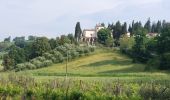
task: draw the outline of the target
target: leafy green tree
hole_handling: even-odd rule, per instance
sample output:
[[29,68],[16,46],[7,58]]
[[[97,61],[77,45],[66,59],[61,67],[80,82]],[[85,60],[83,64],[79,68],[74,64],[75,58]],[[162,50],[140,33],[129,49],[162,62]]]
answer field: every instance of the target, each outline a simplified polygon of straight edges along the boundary
[[127,35],[123,35],[120,39],[120,49],[122,52],[130,55],[130,54],[132,50],[132,48],[135,42],[134,39],[134,37],[128,37]]
[[8,54],[10,58],[14,60],[14,64],[16,65],[16,64],[25,62],[26,60],[24,49],[16,46],[14,45],[10,47],[9,50]]
[[14,59],[11,59],[9,55],[7,54],[6,53],[3,57],[3,61],[2,64],[5,71],[8,70],[12,69],[14,65]]
[[11,37],[9,35],[9,37],[4,39],[4,42],[10,42],[11,41]]
[[80,24],[80,22],[77,22],[75,29],[75,38],[77,42],[80,40],[82,32]]
[[145,62],[148,60],[148,56],[149,56],[146,51],[146,45],[145,47],[146,41],[146,36],[147,30],[143,28],[138,28],[135,33],[135,43],[133,47],[132,46],[133,56],[133,61],[136,62],[136,61]]
[[102,44],[105,44],[106,46],[106,40],[110,38],[111,36],[110,37],[111,31],[108,29],[103,29],[99,30],[97,34],[98,38],[98,42]]
[[56,48],[57,44],[55,39],[50,39],[49,42],[51,49],[52,49]]
[[60,45],[69,44],[71,43],[71,41],[67,36],[63,35],[61,35],[59,42]]
[[67,36],[71,42],[73,44],[75,41],[73,34],[68,34],[68,36]]
[[25,37],[24,36],[22,37],[15,37],[13,40],[15,45],[21,48],[24,48],[26,44]]
[[32,46],[32,56],[33,58],[38,56],[42,56],[42,54],[46,52],[51,50],[50,43],[49,45],[48,38],[44,37],[39,37],[37,38],[36,39],[33,43]]
[[29,37],[28,35],[28,40],[31,41],[35,41],[36,40],[36,36],[34,36],[30,35]]
[[34,58],[33,56],[32,58],[33,49],[32,51],[33,46],[32,48],[33,44],[33,42],[28,42],[24,48],[23,48],[25,53],[26,61],[30,61],[29,60]]
[[108,47],[113,47],[114,45],[114,39],[110,37],[106,40],[105,46],[106,45]]

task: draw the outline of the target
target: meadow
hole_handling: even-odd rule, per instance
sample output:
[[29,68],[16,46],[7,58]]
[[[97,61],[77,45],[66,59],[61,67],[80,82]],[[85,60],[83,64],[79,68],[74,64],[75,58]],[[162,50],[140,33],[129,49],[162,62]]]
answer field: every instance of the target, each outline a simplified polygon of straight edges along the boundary
[[[162,80],[169,81],[170,74],[166,71],[160,71],[156,70],[150,71],[146,71],[145,68],[148,67],[144,64],[136,63],[132,63],[132,59],[122,54],[118,51],[117,50],[103,49],[97,49],[93,54],[76,59],[73,60],[68,62],[68,77],[71,78],[90,80],[103,80],[101,79],[108,80],[113,80],[117,79],[126,80],[141,80],[145,81],[156,80]],[[51,78],[62,78],[65,76],[66,62],[62,62],[64,63],[54,64],[51,66],[35,70],[31,70],[19,72],[18,74],[24,74],[31,75],[36,78],[45,79],[50,77]]]
[[9,100],[12,99],[16,100],[20,99],[37,100],[94,100],[156,100],[154,99],[161,100],[166,100],[170,99],[170,84],[169,86],[170,80],[170,73],[167,71],[154,70],[150,71],[146,71],[145,69],[148,65],[137,63],[132,63],[132,59],[125,55],[124,55],[117,50],[113,49],[101,48],[97,48],[94,52],[89,55],[74,59],[68,62],[68,75],[69,76],[65,77],[66,62],[56,64],[46,67],[34,70],[25,70],[18,72],[13,71],[3,72],[0,73],[0,99],[5,99]]

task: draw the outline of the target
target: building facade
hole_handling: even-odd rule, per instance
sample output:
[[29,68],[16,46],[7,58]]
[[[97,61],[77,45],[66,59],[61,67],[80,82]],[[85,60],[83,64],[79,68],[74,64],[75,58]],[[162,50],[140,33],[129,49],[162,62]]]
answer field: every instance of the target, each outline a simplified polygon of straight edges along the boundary
[[97,32],[101,29],[106,28],[100,24],[97,24],[94,29],[84,29],[83,31],[81,40],[84,42],[87,42],[88,45],[94,45],[94,43],[97,39]]

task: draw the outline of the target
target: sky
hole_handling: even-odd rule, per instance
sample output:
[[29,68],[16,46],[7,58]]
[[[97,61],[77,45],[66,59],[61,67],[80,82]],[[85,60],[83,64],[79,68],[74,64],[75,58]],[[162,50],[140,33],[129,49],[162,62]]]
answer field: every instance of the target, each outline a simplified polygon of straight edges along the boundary
[[93,28],[98,23],[104,22],[105,24],[112,23],[117,21],[126,22],[130,23],[132,20],[145,22],[150,16],[151,21],[163,20],[170,21],[170,16],[169,12],[170,6],[170,0],[0,0],[0,40],[2,40],[6,37],[11,36],[12,38],[18,36],[27,36],[31,35],[40,36],[46,36],[50,38],[54,38],[63,34],[74,33],[76,22],[80,21],[82,30],[86,28]]

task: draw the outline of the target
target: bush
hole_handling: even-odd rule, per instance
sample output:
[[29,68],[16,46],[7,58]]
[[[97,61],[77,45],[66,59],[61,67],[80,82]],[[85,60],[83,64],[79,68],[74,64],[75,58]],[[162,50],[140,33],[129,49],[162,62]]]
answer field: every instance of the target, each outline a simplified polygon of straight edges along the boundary
[[76,58],[80,55],[79,54],[76,50],[71,50],[70,53],[72,57],[72,58]]
[[155,58],[149,59],[148,63],[147,61],[147,67],[146,65],[145,70],[147,70],[158,69],[158,68],[160,64],[160,58],[156,57]]
[[37,67],[35,68],[39,68],[43,67],[43,63],[41,61],[34,59],[30,61],[32,62],[31,63],[35,65]]
[[43,63],[43,67],[46,67],[52,65],[54,63],[50,60],[45,60]]
[[94,52],[95,50],[95,48],[94,47],[90,47],[90,52]]
[[82,92],[75,91],[73,92],[72,92],[70,96],[70,100],[84,100],[85,97]]
[[59,46],[55,49],[64,55],[64,56],[68,55],[66,53],[68,49],[66,47],[62,46]]
[[36,69],[36,66],[33,64],[29,62],[25,63],[26,68],[29,69]]
[[77,47],[76,50],[79,54],[83,54],[84,53],[84,49],[81,47]]
[[15,68],[17,70],[15,71],[20,71],[25,69],[26,68],[25,64],[17,64]]
[[42,62],[46,60],[46,58],[44,57],[37,57],[36,59]]
[[163,55],[161,58],[160,63],[160,69],[165,70],[170,69],[170,53],[166,53],[164,54]]
[[43,56],[47,59],[52,59],[53,55],[49,53],[44,53]]

